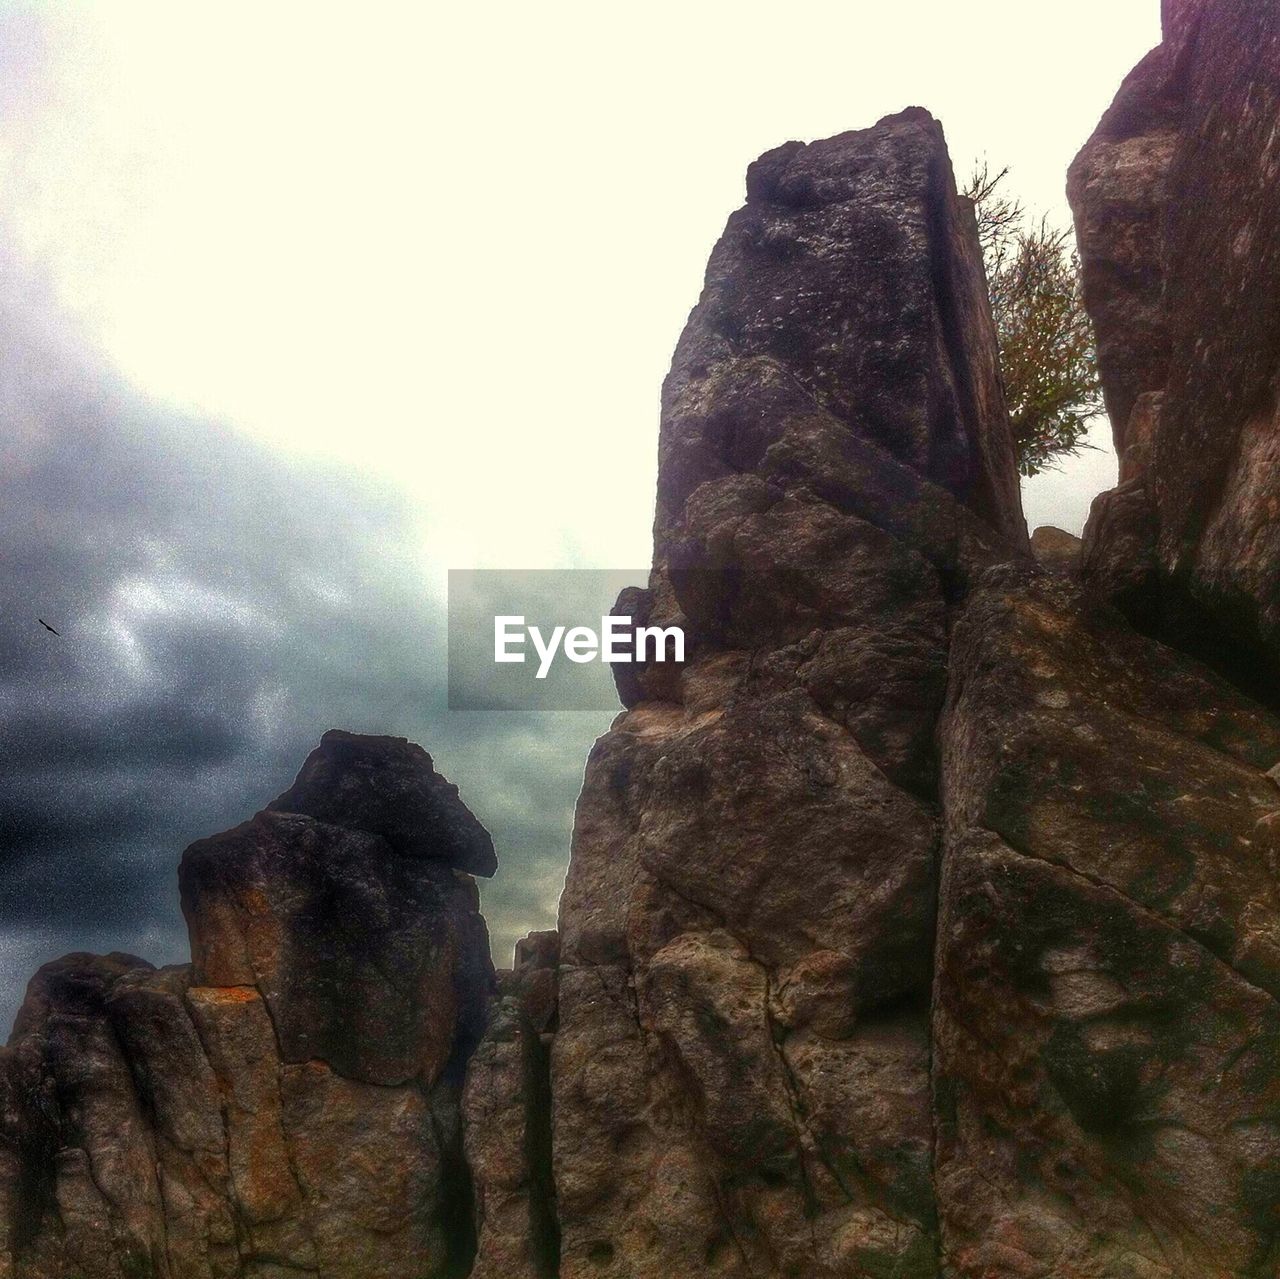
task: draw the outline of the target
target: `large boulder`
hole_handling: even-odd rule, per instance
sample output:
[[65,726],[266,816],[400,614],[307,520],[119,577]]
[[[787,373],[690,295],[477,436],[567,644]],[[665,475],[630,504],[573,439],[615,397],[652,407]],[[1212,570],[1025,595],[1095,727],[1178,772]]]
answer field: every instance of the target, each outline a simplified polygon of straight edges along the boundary
[[268,810],[301,814],[348,829],[381,836],[396,854],[433,860],[474,875],[493,876],[498,866],[490,834],[458,798],[458,788],[436,773],[431,757],[421,746],[401,738],[361,735],[330,729],[305,762],[292,786],[269,805]]

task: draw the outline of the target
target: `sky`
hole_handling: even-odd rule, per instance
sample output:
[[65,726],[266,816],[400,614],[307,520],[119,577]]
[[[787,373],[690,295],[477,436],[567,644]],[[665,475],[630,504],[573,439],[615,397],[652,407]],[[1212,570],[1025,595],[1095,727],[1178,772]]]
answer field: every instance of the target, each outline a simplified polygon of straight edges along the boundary
[[[500,963],[523,931],[553,924],[583,760],[610,713],[458,713],[445,706],[444,585],[448,568],[641,568],[649,562],[659,386],[718,232],[743,195],[745,165],[780,141],[828,136],[916,103],[942,119],[958,171],[985,155],[1028,207],[1066,223],[1065,170],[1130,67],[1158,40],[1158,0],[1077,0],[1069,7],[1000,0],[905,5],[697,0],[619,6],[548,0],[540,5],[82,3],[0,5],[0,754],[0,1020],[6,1022],[35,966],[70,949],[126,949],[163,963],[186,957],[175,870],[184,843],[242,819],[283,789],[325,727],[396,733],[419,739],[495,836],[503,869],[482,892]],[[1103,428],[1094,450],[1026,486],[1028,520],[1080,530],[1091,498],[1115,479]],[[33,615],[65,632],[55,646]]]

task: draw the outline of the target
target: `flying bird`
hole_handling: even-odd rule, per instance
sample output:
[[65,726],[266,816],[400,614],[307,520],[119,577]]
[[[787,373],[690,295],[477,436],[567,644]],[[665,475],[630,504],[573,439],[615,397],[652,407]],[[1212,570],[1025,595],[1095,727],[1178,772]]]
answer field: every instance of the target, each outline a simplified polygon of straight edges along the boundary
[[40,625],[45,629],[56,636],[61,636],[61,633],[42,619],[41,618],[37,618]]

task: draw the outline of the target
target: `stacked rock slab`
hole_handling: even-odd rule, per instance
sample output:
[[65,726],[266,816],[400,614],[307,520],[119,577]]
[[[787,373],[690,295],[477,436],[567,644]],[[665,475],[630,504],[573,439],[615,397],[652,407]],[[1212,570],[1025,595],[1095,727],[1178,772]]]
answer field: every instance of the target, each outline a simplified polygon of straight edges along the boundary
[[302,1275],[346,1279],[409,1279],[466,1274],[472,1250],[470,1183],[463,1163],[459,1100],[463,1068],[484,1024],[493,978],[474,881],[461,867],[493,870],[492,842],[419,748],[401,740],[328,733],[291,790],[245,825],[190,847],[183,860],[180,885],[192,939],[193,965],[160,970],[130,956],[68,956],[37,974],[0,1064],[0,1274],[7,1279],[271,1279]]
[[1072,167],[1069,186],[1084,268],[1086,301],[1097,328],[1101,371],[1122,467],[1121,486],[1098,501],[1086,542],[1090,578],[1145,625],[1183,643],[1196,639],[1204,651],[1229,666],[1228,638],[1235,644],[1237,669],[1256,670],[1265,656],[1270,682],[1280,668],[1280,439],[1277,387],[1280,372],[1280,139],[1280,9],[1268,0],[1170,0],[1165,6],[1163,43],[1136,67]]

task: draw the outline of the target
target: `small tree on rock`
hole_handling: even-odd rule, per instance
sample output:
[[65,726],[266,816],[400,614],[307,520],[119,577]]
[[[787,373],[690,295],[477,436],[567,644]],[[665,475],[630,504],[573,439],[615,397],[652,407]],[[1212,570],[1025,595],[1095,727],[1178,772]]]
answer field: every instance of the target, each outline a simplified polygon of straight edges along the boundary
[[986,163],[976,164],[964,192],[974,203],[1020,471],[1030,477],[1056,459],[1080,451],[1091,419],[1103,410],[1093,329],[1083,305],[1080,263],[1069,231],[1054,229],[1044,217],[1035,222],[1002,188],[1008,169],[993,174]]

